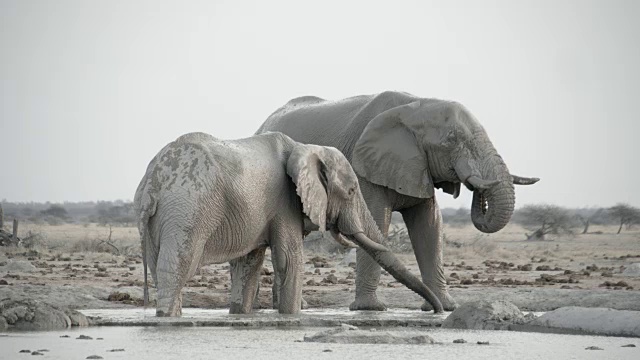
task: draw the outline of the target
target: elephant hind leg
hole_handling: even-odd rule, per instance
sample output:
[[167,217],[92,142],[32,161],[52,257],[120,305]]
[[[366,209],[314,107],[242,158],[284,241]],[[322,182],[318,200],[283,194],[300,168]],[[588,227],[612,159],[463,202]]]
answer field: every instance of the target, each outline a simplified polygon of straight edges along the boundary
[[156,311],[156,316],[163,316],[174,317],[181,316],[182,312],[182,296],[181,291],[185,284],[196,272],[202,256],[202,249],[204,245],[205,239],[193,237],[187,232],[180,230],[176,230],[164,234],[160,242],[161,246],[159,251],[156,269],[157,304]]
[[254,300],[257,298],[258,288],[258,282],[266,251],[266,247],[262,247],[254,250],[243,257],[230,261],[231,277],[232,282],[230,312],[232,314],[247,314],[252,312]]

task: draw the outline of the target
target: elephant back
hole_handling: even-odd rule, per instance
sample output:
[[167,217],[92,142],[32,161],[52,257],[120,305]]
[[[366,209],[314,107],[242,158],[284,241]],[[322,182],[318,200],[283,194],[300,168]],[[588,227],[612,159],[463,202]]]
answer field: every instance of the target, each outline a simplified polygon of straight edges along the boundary
[[354,144],[359,138],[367,124],[380,113],[392,108],[413,102],[418,98],[410,94],[399,92],[388,91],[379,94],[358,96],[337,100],[327,100],[313,96],[306,96],[293,99],[270,115],[257,131],[256,134],[272,131],[282,132],[294,140],[303,143],[337,147],[350,161]]

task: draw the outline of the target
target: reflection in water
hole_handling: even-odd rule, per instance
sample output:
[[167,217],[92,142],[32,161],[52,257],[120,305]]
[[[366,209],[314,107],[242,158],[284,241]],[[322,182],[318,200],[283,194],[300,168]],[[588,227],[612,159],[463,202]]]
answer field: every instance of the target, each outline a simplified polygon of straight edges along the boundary
[[[47,350],[46,359],[84,359],[91,355],[98,355],[106,359],[194,359],[229,358],[292,359],[307,356],[320,356],[324,359],[365,358],[387,358],[424,359],[426,354],[432,357],[485,359],[522,358],[560,359],[564,358],[597,359],[607,358],[626,359],[640,359],[639,348],[621,348],[624,344],[634,343],[640,345],[636,339],[623,338],[514,332],[454,330],[435,328],[433,324],[441,322],[448,314],[436,315],[413,310],[392,310],[385,312],[351,312],[346,309],[306,310],[300,315],[281,315],[272,310],[263,310],[251,315],[229,315],[227,309],[211,310],[186,308],[180,319],[156,318],[154,309],[82,310],[86,315],[97,316],[127,325],[95,327],[60,331],[5,333],[0,335],[0,359],[12,359],[27,356],[19,350]],[[429,326],[395,327],[383,330],[421,332],[434,338],[440,344],[430,345],[401,345],[375,344],[371,345],[306,343],[301,341],[304,335],[326,330],[321,324],[338,324],[342,321],[359,322],[373,324],[381,331],[381,324],[413,324]],[[195,326],[205,324],[231,324],[235,327],[217,327]],[[76,340],[80,334],[90,336],[92,340]],[[453,339],[465,339],[467,344],[454,344]],[[596,346],[605,350],[584,350],[590,346]],[[281,326],[288,324],[306,324],[315,326]],[[478,341],[488,341],[490,345],[477,345]],[[155,326],[138,326],[144,322]],[[115,349],[125,349],[121,352],[109,352]]]
[[[624,338],[513,332],[453,330],[434,328],[394,328],[393,331],[425,332],[441,344],[431,345],[396,345],[378,344],[372,345],[328,344],[300,342],[306,334],[311,334],[327,328],[277,328],[182,327],[168,326],[140,327],[129,326],[125,327],[97,327],[59,331],[8,333],[0,337],[0,359],[13,359],[26,355],[18,352],[23,349],[36,350],[47,348],[46,359],[84,359],[91,355],[98,355],[106,359],[194,359],[229,358],[292,359],[307,356],[320,356],[325,359],[364,358],[386,358],[425,359],[425,353],[431,358],[441,356],[448,359],[462,358],[487,359],[522,358],[561,359],[565,358],[596,359],[610,358],[623,359],[639,359],[639,348],[621,348],[625,344],[633,343],[640,345],[636,339]],[[80,334],[91,336],[93,340],[76,340]],[[601,351],[584,350],[591,345],[605,349]],[[453,344],[454,339],[464,338],[467,344]],[[490,345],[477,345],[477,341],[488,341]],[[124,349],[124,352],[108,352],[114,349]],[[70,338],[60,338],[67,334]],[[327,348],[332,351],[324,353]]]

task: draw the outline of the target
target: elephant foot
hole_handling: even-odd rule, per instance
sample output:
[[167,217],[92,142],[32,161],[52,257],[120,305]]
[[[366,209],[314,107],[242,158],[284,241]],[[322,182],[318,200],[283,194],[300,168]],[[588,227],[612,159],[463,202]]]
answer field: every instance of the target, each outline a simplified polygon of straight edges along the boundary
[[248,311],[246,311],[242,305],[243,304],[235,303],[231,303],[230,306],[229,314],[251,314],[253,309],[251,309]]
[[156,317],[181,317],[182,313],[180,308],[179,310],[172,312],[166,312],[162,310],[156,310]]
[[303,298],[301,298],[301,309],[308,309],[309,307],[309,306],[305,299]]
[[350,304],[349,309],[352,311],[360,310],[379,311],[386,311],[387,309],[386,305],[378,300],[374,293],[374,295],[364,297],[356,298],[356,300]]
[[[444,311],[451,311],[455,310],[458,306],[457,302],[451,297],[446,289],[439,291],[433,291],[442,304]],[[421,309],[423,311],[432,311],[433,309],[432,305],[427,301],[422,304]],[[432,290],[437,288],[435,287],[430,287]]]

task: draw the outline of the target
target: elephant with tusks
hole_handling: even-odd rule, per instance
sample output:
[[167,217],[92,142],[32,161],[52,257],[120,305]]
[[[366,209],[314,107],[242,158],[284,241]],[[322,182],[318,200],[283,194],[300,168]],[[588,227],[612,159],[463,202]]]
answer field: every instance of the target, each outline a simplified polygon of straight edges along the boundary
[[[453,310],[457,304],[447,291],[442,260],[443,241],[442,218],[434,193],[436,187],[457,198],[462,184],[473,192],[471,218],[476,228],[485,234],[501,230],[509,221],[514,210],[514,185],[528,185],[536,183],[539,179],[512,175],[482,126],[466,107],[456,102],[418,97],[407,93],[389,91],[378,94],[359,96],[333,101],[311,96],[293,99],[270,115],[257,132],[279,131],[302,143],[335,147],[343,153],[354,168],[366,203],[379,229],[386,239],[393,210],[400,212],[406,225],[423,281],[434,291],[446,310]],[[362,249],[357,250],[356,299],[350,306],[350,310],[385,310],[386,306],[377,299],[376,292],[380,277],[380,266]],[[428,301],[422,305],[423,311],[432,309]]]

